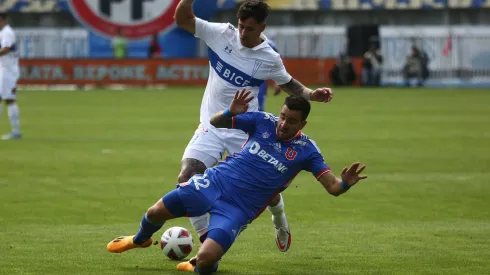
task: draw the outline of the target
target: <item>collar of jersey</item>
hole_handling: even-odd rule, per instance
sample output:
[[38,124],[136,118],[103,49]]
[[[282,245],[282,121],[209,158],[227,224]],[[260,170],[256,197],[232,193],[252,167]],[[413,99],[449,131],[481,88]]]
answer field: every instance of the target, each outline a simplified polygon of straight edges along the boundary
[[298,132],[295,136],[290,139],[282,141],[279,142],[285,143],[290,142],[301,137],[302,133],[303,132],[299,131]]
[[237,28],[237,39],[239,47],[240,50],[247,49],[249,49],[255,51],[266,47],[269,46],[268,43],[268,39],[265,35],[263,32],[260,37],[264,40],[261,44],[258,45],[253,48],[248,48],[242,45],[240,39],[239,33]]

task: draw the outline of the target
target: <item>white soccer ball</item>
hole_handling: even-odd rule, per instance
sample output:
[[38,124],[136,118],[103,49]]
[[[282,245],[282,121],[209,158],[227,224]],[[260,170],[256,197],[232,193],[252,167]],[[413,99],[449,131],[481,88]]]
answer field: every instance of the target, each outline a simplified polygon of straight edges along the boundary
[[191,233],[185,228],[181,227],[171,227],[164,232],[161,238],[160,246],[163,252],[167,257],[173,260],[181,260],[188,256],[192,252],[194,244]]

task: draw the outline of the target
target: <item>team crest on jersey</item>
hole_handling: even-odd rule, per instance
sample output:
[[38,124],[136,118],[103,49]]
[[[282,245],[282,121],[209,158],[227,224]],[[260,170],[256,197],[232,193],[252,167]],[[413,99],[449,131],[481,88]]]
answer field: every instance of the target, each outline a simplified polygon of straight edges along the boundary
[[261,61],[256,60],[254,64],[254,67],[252,72],[251,77],[254,77],[256,73],[257,73],[263,62]]
[[264,132],[262,135],[262,138],[266,139],[269,138],[270,134],[268,132]]
[[231,54],[232,50],[233,49],[229,46],[226,46],[224,50],[226,52],[229,54]]
[[297,155],[297,152],[292,149],[293,148],[288,148],[286,154],[285,152],[285,156],[289,161],[293,161]]

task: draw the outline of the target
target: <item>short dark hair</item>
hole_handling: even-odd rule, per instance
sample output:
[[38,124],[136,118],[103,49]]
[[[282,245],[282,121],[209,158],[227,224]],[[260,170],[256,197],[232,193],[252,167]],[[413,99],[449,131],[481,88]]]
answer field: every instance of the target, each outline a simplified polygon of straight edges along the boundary
[[254,19],[259,23],[263,23],[267,17],[269,12],[269,6],[262,0],[247,0],[241,4],[238,10],[237,14],[237,18],[238,18],[243,21],[249,18],[253,18]]
[[301,111],[302,120],[306,120],[309,114],[311,107],[310,102],[303,97],[301,96],[287,96],[285,100],[284,105],[286,105],[289,110]]

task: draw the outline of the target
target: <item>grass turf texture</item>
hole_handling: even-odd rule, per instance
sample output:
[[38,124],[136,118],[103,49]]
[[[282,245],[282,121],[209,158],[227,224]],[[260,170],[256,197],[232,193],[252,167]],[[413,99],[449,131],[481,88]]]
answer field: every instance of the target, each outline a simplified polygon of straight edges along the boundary
[[[490,171],[490,91],[477,90],[380,89],[337,89],[334,101],[327,104],[314,103],[305,132],[317,142],[336,175],[343,167],[358,159],[367,165],[368,179],[338,198],[328,195],[309,173],[302,172],[284,194],[287,213],[293,236],[290,252],[280,253],[274,244],[274,232],[268,211],[249,226],[225,256],[220,266],[221,274],[488,274],[490,263]],[[24,140],[0,142],[0,274],[179,274],[175,269],[176,262],[168,260],[156,246],[115,255],[105,251],[106,244],[117,236],[136,233],[141,217],[149,206],[174,187],[179,170],[181,156],[198,123],[202,88],[170,88],[164,91],[20,92],[19,102]],[[186,218],[169,222],[153,236],[158,240],[164,230],[175,225],[192,228]],[[268,111],[277,113],[285,96],[270,97],[267,104]],[[10,130],[4,109],[0,129],[3,134]]]

